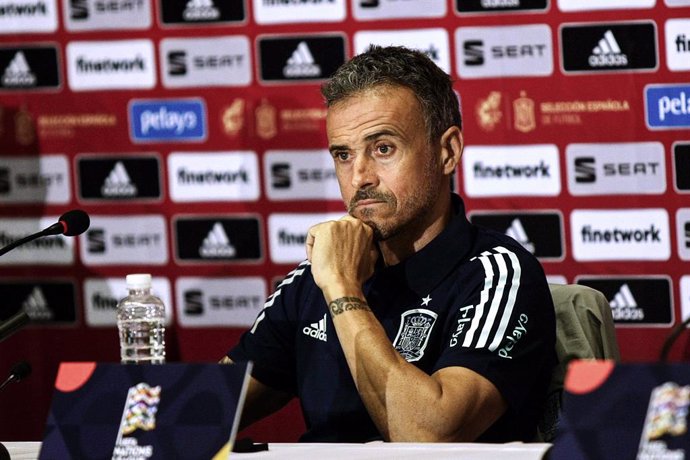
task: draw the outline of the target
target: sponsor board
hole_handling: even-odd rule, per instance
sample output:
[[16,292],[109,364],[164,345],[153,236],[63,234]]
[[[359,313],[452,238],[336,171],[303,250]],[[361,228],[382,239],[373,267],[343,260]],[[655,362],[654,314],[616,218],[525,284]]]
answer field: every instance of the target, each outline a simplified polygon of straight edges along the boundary
[[552,284],[567,285],[568,283],[567,279],[565,276],[561,275],[548,275],[546,276],[548,284]]
[[65,28],[69,31],[125,30],[139,30],[148,29],[152,24],[151,2],[142,0],[63,0],[63,16],[65,24]]
[[0,283],[0,296],[3,300],[1,320],[23,310],[29,316],[31,325],[41,326],[77,324],[77,309],[74,283],[66,280],[40,279],[30,281],[17,279],[11,280],[3,279]]
[[672,147],[673,151],[674,181],[675,190],[680,193],[690,193],[690,142],[675,142]]
[[301,199],[324,200],[340,200],[341,196],[334,165],[332,158],[327,150],[267,150],[264,155],[264,181],[267,196],[272,200],[281,201]]
[[[74,261],[74,238],[59,235],[38,238],[17,247],[0,257],[0,265],[72,265]],[[6,217],[0,218],[0,247],[4,247],[16,241],[47,228],[58,221],[59,216],[45,216],[36,218],[14,217]]]
[[5,34],[46,33],[51,33],[56,31],[58,27],[58,16],[56,0],[5,0],[0,3],[0,35]]
[[667,6],[672,7],[679,7],[690,6],[690,0],[664,0],[664,4]]
[[320,81],[329,78],[345,60],[345,37],[341,35],[327,35],[282,36],[265,36],[257,38],[257,44],[260,66],[259,64],[260,80],[266,83],[280,83],[300,81]]
[[180,325],[184,327],[250,327],[263,307],[267,294],[267,288],[265,280],[259,277],[200,278],[195,277],[179,277],[176,282],[176,314]]
[[176,259],[179,263],[196,263],[261,262],[263,258],[261,227],[259,218],[252,216],[234,216],[221,215],[206,217],[178,217],[174,219]]
[[55,46],[38,46],[8,47],[2,46],[0,50],[0,91],[23,91],[59,89],[61,85],[58,51]]
[[564,243],[563,220],[560,212],[544,211],[525,212],[474,211],[468,214],[470,220],[473,224],[492,229],[511,237],[540,260],[562,260],[564,256]]
[[455,32],[457,73],[463,78],[508,77],[533,76],[550,76],[554,70],[551,28],[546,24],[486,27],[458,27]]
[[449,40],[447,31],[442,28],[429,28],[427,29],[416,29],[381,31],[357,31],[354,35],[354,40],[355,54],[359,54],[365,51],[370,45],[389,46],[403,46],[420,51],[426,55],[447,73],[451,73]]
[[665,30],[665,41],[666,59],[667,67],[672,71],[686,71],[690,70],[690,19],[670,19],[665,22],[664,28]]
[[169,88],[196,87],[225,87],[246,86],[250,84],[252,79],[252,66],[249,39],[245,36],[226,36],[210,38],[167,38],[160,41],[160,60],[162,68],[162,82],[164,87]]
[[39,157],[18,157],[0,156],[0,203],[11,204],[19,203],[60,204],[67,204],[71,199],[70,169],[66,155],[52,155],[46,154]]
[[[115,278],[85,278],[83,286],[86,324],[93,327],[112,326],[117,326],[117,304],[129,294],[124,276]],[[152,294],[160,298],[165,306],[165,325],[168,326],[172,324],[173,313],[170,283],[166,277],[152,276]]]
[[643,22],[633,22],[570,24],[565,24],[560,27],[561,64],[564,73],[576,73],[650,71],[656,70],[658,66],[658,52],[656,24],[650,21]]
[[338,220],[344,216],[345,212],[340,213],[279,213],[271,214],[268,218],[268,224],[269,244],[271,261],[275,263],[290,264],[301,262],[306,259],[306,240],[308,231],[311,226],[323,222],[331,220]]
[[128,109],[130,133],[130,137],[134,143],[149,142],[203,142],[207,136],[206,106],[204,100],[191,98],[190,99],[146,100],[131,100]]
[[669,217],[666,209],[634,209],[630,210],[608,209],[580,209],[572,211],[570,218],[573,256],[576,261],[636,260],[664,261],[669,259],[671,254],[670,245],[670,238]]
[[681,208],[676,211],[676,230],[678,250],[679,259],[686,261],[690,261],[690,208]]
[[580,143],[569,144],[566,148],[566,158],[568,174],[568,187],[571,194],[577,196],[602,195],[663,194],[666,190],[666,174],[664,145],[658,142],[632,142],[630,143]]
[[525,11],[541,11],[545,12],[549,7],[549,0],[455,0],[455,8],[457,13],[479,13]]
[[77,157],[78,187],[80,199],[84,201],[121,201],[158,200],[162,199],[160,169],[161,171],[160,160],[157,154],[138,153],[133,155],[84,154]]
[[668,327],[674,323],[674,314],[671,287],[671,280],[666,276],[651,276],[614,277],[594,276],[576,276],[576,283],[590,287],[603,293],[609,302],[616,327]]
[[224,201],[257,201],[260,195],[258,163],[256,153],[252,151],[230,151],[228,152],[172,152],[168,157],[168,178],[170,189],[170,197],[175,202]]
[[152,89],[156,84],[156,74],[154,50],[152,40],[140,40],[90,41],[71,41],[66,46],[68,85],[72,91],[85,91],[119,89]]
[[225,1],[219,0],[166,0],[158,2],[160,18],[163,25],[173,25],[171,26],[204,24],[221,26],[224,25],[239,24],[246,21],[246,0]]
[[422,2],[415,0],[356,0],[352,2],[352,13],[355,19],[360,20],[381,20],[411,18],[415,19],[420,18],[438,18],[446,16],[447,6],[445,0],[426,0]]
[[90,215],[91,223],[89,228],[84,234],[80,235],[80,251],[82,262],[88,266],[123,265],[165,265],[168,261],[167,228],[165,218],[161,215],[128,215],[116,216]]
[[644,91],[645,113],[646,115],[645,120],[648,128],[652,130],[659,129],[681,129],[690,127],[690,84],[668,84],[658,85],[654,84],[645,86]]
[[256,22],[261,25],[274,24],[320,22],[320,23],[344,21],[346,16],[346,8],[345,4],[346,0],[320,0],[298,1],[272,0],[253,0],[253,15]]
[[[601,10],[630,9],[640,9],[653,8],[657,0],[557,0],[557,4],[560,11],[567,12]],[[674,0],[665,0],[669,2]]]
[[533,145],[475,146],[467,146],[462,157],[462,168],[465,192],[470,197],[515,196],[556,196],[560,194],[561,188],[559,154],[557,146],[548,144]]
[[690,275],[683,275],[680,279],[680,293],[681,299],[680,303],[681,311],[681,319],[684,320],[690,317]]

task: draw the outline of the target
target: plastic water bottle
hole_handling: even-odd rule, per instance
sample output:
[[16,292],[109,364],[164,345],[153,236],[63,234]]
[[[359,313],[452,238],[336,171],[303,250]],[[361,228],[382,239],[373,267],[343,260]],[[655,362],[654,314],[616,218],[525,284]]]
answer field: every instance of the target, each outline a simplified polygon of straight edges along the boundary
[[119,331],[121,364],[161,364],[165,362],[165,340],[164,336],[165,326],[165,307],[161,299],[151,294],[151,274],[130,274],[125,277],[129,295],[120,301],[117,308],[117,322]]

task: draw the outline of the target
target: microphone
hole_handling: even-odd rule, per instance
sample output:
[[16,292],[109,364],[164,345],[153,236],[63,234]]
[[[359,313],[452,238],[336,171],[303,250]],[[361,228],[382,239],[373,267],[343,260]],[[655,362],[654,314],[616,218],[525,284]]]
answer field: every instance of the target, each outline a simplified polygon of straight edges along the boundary
[[16,247],[31,241],[40,237],[46,236],[63,234],[67,236],[76,236],[86,231],[90,224],[90,219],[87,213],[81,210],[75,209],[66,212],[60,216],[58,222],[39,232],[17,240],[0,249],[0,256],[8,252]]
[[20,361],[14,365],[10,371],[10,374],[6,380],[0,384],[0,390],[10,383],[14,382],[18,382],[30,375],[32,369],[29,363],[25,361]]
[[30,318],[26,312],[23,309],[16,313],[12,316],[0,323],[0,342],[4,341],[4,340],[12,335],[20,329],[30,322]]

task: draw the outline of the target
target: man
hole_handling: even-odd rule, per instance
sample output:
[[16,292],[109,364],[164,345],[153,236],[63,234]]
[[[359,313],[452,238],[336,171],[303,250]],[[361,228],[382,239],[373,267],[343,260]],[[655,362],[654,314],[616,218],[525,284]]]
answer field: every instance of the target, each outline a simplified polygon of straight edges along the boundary
[[301,440],[353,442],[381,439],[391,441],[466,441],[499,442],[532,440],[554,360],[555,324],[553,306],[543,271],[535,258],[507,236],[472,226],[465,218],[462,200],[451,192],[451,178],[460,161],[463,145],[459,107],[450,78],[422,53],[399,47],[372,47],[342,66],[322,89],[328,107],[327,130],[329,146],[348,216],[340,220],[322,223],[309,229],[306,260],[288,275],[269,298],[253,326],[223,362],[254,361],[254,368],[242,421],[245,425],[274,411],[295,395],[300,398],[307,429]]

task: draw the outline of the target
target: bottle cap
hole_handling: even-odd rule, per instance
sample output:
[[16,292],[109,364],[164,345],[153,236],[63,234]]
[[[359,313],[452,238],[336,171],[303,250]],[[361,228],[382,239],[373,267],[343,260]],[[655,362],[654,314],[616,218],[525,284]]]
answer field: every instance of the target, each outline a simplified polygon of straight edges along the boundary
[[128,274],[126,277],[126,284],[128,289],[144,289],[151,288],[151,274]]

